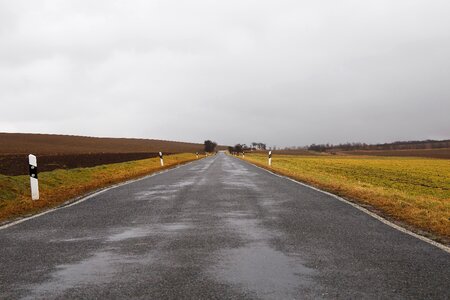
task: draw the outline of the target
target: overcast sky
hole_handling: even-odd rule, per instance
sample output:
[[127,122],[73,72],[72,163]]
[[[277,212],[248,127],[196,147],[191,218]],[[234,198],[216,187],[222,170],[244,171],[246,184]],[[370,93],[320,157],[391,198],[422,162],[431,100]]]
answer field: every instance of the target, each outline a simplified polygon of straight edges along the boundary
[[135,137],[201,142],[205,139],[213,139],[222,144],[248,143],[258,140],[272,146],[304,145],[314,143],[336,143],[350,141],[373,142],[432,138],[439,139],[450,138],[450,4],[448,0],[373,0],[215,1],[110,1],[36,1],[0,0],[0,131],[73,134],[94,136]]

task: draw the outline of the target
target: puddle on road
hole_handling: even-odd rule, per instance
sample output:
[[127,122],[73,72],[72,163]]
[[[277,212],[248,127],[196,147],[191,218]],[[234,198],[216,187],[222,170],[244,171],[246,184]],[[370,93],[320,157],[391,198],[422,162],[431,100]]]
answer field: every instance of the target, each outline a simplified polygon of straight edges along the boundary
[[160,227],[161,229],[161,231],[174,231],[185,230],[191,228],[191,225],[190,225],[183,223],[171,223],[169,224],[161,224],[161,225],[157,227]]
[[175,194],[179,191],[175,189],[151,189],[153,190],[143,191],[134,194],[134,199],[137,200],[160,200],[169,199],[175,196]]
[[270,239],[272,235],[265,230],[259,227],[256,219],[242,218],[227,218],[225,220],[228,226],[239,232],[242,237],[247,240],[253,241],[266,240]]
[[172,187],[180,188],[188,186],[193,185],[195,181],[192,179],[187,179],[189,180],[185,180],[169,185]]
[[146,228],[142,228],[136,227],[138,228],[131,228],[124,231],[120,233],[114,234],[108,237],[107,241],[110,242],[114,242],[121,241],[133,238],[136,238],[148,236],[150,234],[150,230]]
[[223,183],[225,185],[224,189],[227,190],[234,190],[244,188],[248,188],[254,190],[259,190],[259,187],[254,183],[249,181],[243,180],[224,180]]
[[223,177],[221,181],[224,185],[224,189],[228,190],[232,190],[244,188],[248,188],[254,190],[258,190],[260,189],[258,185],[254,182],[245,177],[236,177],[226,176],[228,177]]
[[242,248],[232,249],[221,251],[219,255],[219,264],[215,266],[212,272],[219,281],[224,281],[237,286],[245,290],[252,291],[259,297],[263,299],[294,299],[301,295],[300,291],[309,288],[312,284],[312,277],[315,273],[315,270],[305,267],[298,258],[293,258],[271,248],[262,243],[254,243]]
[[79,238],[75,238],[59,239],[55,239],[49,241],[51,242],[73,242],[88,241],[97,240],[100,238],[96,237],[80,237]]
[[250,218],[253,216],[247,212],[243,211],[237,211],[237,210],[235,211],[220,213],[216,214],[218,217],[232,220],[235,218]]
[[[138,268],[143,265],[147,265],[153,262],[152,255],[148,253],[141,256],[122,255],[111,250],[108,246],[106,250],[97,252],[90,257],[72,264],[64,264],[58,265],[52,273],[47,281],[29,286],[29,291],[30,295],[23,299],[43,299],[54,298],[60,296],[67,290],[71,288],[84,286],[105,284],[113,281],[116,275],[122,273]],[[118,228],[116,233],[110,235],[106,240],[107,243],[115,243],[133,239],[143,238],[147,236],[162,234],[176,234],[193,227],[190,223],[176,222],[126,228]],[[83,240],[83,238],[64,239],[64,241],[70,241]],[[136,245],[141,241],[135,240],[132,245]]]
[[275,249],[270,245],[274,238],[278,238],[283,234],[274,230],[270,230],[262,225],[262,219],[258,219],[249,211],[237,210],[217,215],[225,222],[227,228],[239,235],[243,241],[243,247],[227,249],[217,252],[217,264],[210,269],[211,274],[220,282],[225,282],[254,294],[258,297],[264,299],[295,299],[313,289],[315,285],[314,277],[317,271],[307,267],[299,255],[295,253],[285,253]]
[[124,265],[145,265],[151,263],[152,259],[150,255],[139,257],[130,257],[117,254],[110,251],[96,252],[93,256],[72,264],[64,264],[57,266],[55,270],[48,281],[41,283],[32,285],[29,289],[30,294],[23,299],[45,299],[54,298],[62,295],[66,290],[75,287],[94,285],[99,285],[111,282],[115,275],[124,271]]
[[193,226],[186,223],[164,223],[162,224],[152,225],[137,227],[126,228],[117,233],[111,235],[105,240],[108,242],[118,242],[130,239],[136,238],[140,238],[153,235],[164,234],[172,233],[189,229]]
[[244,188],[248,188],[254,190],[259,190],[258,186],[253,178],[250,178],[255,176],[255,173],[250,172],[246,167],[238,166],[232,166],[225,169],[222,177],[222,181],[225,186],[224,189],[229,190],[239,189]]
[[193,185],[196,182],[192,179],[187,180],[183,180],[169,185],[157,185],[148,190],[138,192],[134,194],[134,200],[165,200],[173,198],[176,194],[180,192],[180,189],[184,187]]
[[195,207],[199,205],[201,203],[197,200],[191,200],[193,199],[186,201],[186,206],[189,207]]
[[198,165],[188,168],[189,171],[200,172],[206,171],[211,165],[214,161],[215,160],[210,160],[212,161],[202,161],[204,162],[200,165]]
[[203,167],[201,166],[194,166],[196,167],[192,167],[188,168],[188,171],[198,171],[203,169]]
[[197,181],[196,186],[200,189],[204,186],[208,184],[209,182],[209,178],[207,177],[203,177],[201,178]]

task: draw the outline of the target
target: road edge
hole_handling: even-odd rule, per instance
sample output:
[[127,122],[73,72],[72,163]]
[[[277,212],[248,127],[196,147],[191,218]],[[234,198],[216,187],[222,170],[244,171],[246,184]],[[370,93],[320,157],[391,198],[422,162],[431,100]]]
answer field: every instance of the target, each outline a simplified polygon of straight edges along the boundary
[[365,208],[358,204],[345,199],[341,197],[321,189],[302,182],[294,179],[287,176],[283,175],[277,173],[272,170],[267,169],[257,165],[247,160],[239,159],[239,160],[271,174],[280,178],[286,179],[295,183],[314,190],[325,194],[334,198],[342,202],[355,208],[377,220],[384,224],[401,232],[409,235],[420,240],[438,248],[450,254],[450,247],[435,241],[431,239],[421,235],[413,232],[399,225],[394,223],[375,213]]

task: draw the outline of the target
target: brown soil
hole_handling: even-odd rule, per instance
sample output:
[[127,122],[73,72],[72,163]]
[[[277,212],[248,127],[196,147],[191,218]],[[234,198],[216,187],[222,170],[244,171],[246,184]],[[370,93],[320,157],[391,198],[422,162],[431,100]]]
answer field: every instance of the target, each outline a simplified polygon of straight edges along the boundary
[[[149,158],[158,156],[158,153],[94,153],[90,154],[72,154],[50,155],[44,155],[38,156],[38,168],[39,172],[50,171],[57,169],[67,169],[89,167],[106,164],[116,163]],[[28,174],[28,155],[24,154],[19,155],[0,155],[0,174],[12,176]]]
[[[169,141],[146,139],[116,138],[104,138],[77,136],[42,134],[0,133],[0,174],[9,175],[23,175],[28,174],[28,154],[33,154],[37,156],[38,160],[38,169],[40,172],[45,171],[50,171],[56,169],[67,169],[85,167],[143,159],[157,156],[157,152],[161,151],[166,155],[172,153],[203,153],[204,145],[200,144]],[[225,147],[217,147],[221,149]]]
[[28,154],[32,153],[36,155],[61,154],[112,153],[137,153],[142,152],[146,153],[153,152],[160,152],[181,153],[203,151],[204,147],[203,144],[188,143],[158,140],[146,139],[114,138],[104,138],[77,136],[60,135],[38,134],[0,133],[0,154]]

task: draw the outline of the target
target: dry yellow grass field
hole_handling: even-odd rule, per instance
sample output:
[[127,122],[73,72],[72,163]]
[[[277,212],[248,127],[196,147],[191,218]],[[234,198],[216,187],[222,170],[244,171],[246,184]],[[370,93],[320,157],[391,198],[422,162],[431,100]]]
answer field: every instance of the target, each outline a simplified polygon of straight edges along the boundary
[[[446,243],[450,242],[450,160],[421,158],[401,157],[319,156],[274,155],[271,170],[276,172],[323,189],[369,207],[392,220],[400,221],[414,230]],[[261,166],[267,168],[267,156],[260,154],[247,154],[244,159]]]
[[184,154],[168,155],[164,157],[165,166],[161,168],[159,158],[152,158],[148,159],[114,164],[104,165],[88,168],[83,168],[64,170],[56,170],[49,172],[39,172],[40,200],[32,201],[30,195],[29,175],[19,176],[10,176],[0,175],[0,221],[10,220],[18,217],[35,213],[48,208],[54,207],[64,202],[94,190],[127,180],[137,178],[160,170],[165,169],[184,163],[195,160],[196,156],[193,154]]

